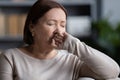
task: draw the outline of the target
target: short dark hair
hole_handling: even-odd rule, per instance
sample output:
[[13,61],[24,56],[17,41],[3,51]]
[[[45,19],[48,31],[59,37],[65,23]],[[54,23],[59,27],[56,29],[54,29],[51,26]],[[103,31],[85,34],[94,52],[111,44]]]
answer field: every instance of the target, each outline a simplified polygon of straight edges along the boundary
[[51,0],[39,0],[35,2],[31,8],[27,16],[25,23],[23,37],[24,42],[29,45],[32,44],[33,44],[33,39],[32,35],[30,31],[30,27],[29,29],[31,23],[34,24],[36,24],[38,22],[39,18],[40,18],[46,14],[44,13],[47,13],[50,9],[55,8],[60,8],[65,12],[66,16],[67,19],[67,12],[65,8],[60,4],[55,1]]

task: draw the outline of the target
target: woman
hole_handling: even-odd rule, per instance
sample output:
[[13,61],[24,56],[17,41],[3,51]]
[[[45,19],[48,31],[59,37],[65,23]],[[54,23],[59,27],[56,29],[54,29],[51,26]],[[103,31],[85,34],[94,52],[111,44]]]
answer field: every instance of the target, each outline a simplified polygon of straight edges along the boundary
[[92,48],[81,42],[76,38],[70,35],[66,32],[66,25],[67,13],[63,6],[54,1],[50,0],[39,0],[33,5],[28,14],[25,25],[24,32],[24,42],[28,45],[23,47],[19,48],[10,49],[3,52],[0,57],[0,80],[77,80],[81,78],[81,80],[86,80],[82,78],[83,77],[90,77],[85,79],[87,79],[87,80],[94,79],[105,80],[110,79],[117,80],[120,70],[118,64],[109,57],[102,53]]

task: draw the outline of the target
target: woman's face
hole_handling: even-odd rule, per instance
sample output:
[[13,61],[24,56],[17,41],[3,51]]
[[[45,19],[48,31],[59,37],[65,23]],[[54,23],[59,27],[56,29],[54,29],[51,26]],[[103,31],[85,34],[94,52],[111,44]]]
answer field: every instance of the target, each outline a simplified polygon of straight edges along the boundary
[[[46,47],[50,46],[48,47],[58,47],[58,44],[62,41],[63,38],[61,37],[64,37],[64,34],[66,30],[66,15],[64,11],[62,9],[58,8],[54,8],[50,10],[49,10],[44,16],[40,18],[37,24],[33,25],[33,27],[31,27],[31,32],[34,32],[34,43],[38,45],[41,45]],[[57,42],[57,38],[58,37],[59,37],[58,39],[62,39],[60,40],[58,40],[58,42]],[[56,36],[57,36],[56,38],[55,36]]]

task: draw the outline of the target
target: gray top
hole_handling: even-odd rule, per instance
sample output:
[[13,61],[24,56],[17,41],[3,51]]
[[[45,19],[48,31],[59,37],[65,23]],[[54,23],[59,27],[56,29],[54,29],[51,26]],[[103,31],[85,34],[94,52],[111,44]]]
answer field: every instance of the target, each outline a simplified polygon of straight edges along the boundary
[[97,50],[94,49],[88,46],[84,43],[80,42],[78,39],[71,36],[69,36],[64,43],[61,48],[65,50],[58,50],[58,52],[56,56],[54,58],[50,59],[42,59],[42,60],[34,58],[24,53],[20,50],[18,48],[10,49],[7,50],[1,54],[0,59],[0,80],[76,80],[80,77],[86,76],[87,77],[91,77],[95,79],[101,79],[99,80],[106,79],[111,79],[116,80],[114,79],[118,77],[120,70],[118,65],[116,62],[106,55]]

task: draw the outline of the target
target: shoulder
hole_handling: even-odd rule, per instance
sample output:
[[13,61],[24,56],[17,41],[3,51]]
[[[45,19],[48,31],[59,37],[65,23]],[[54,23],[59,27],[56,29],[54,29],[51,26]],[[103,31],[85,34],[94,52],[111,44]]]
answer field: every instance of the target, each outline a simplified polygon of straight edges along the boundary
[[17,52],[18,54],[17,48],[10,48],[12,49],[7,49],[2,52],[1,55],[2,56],[6,58],[7,59],[12,59]]
[[82,61],[81,61],[79,57],[73,54],[68,52],[69,51],[64,50],[60,50],[59,53],[61,56],[59,58],[61,61],[62,62],[65,64],[69,65],[69,68],[71,65],[72,68],[76,66],[76,69],[79,69],[80,68],[82,63],[84,62]]
[[80,61],[79,57],[78,57],[72,53],[71,53],[66,50],[59,50],[59,56],[65,59],[78,60]]
[[11,49],[7,49],[2,52],[3,55],[10,55],[14,54],[17,50],[17,48],[9,48]]
[[71,56],[73,54],[71,53],[66,50],[58,50],[58,54],[62,56]]
[[15,48],[13,49],[9,49],[2,51],[2,53],[0,55],[0,64],[3,64],[4,62],[4,65],[11,64],[9,65],[13,65],[14,60],[13,62],[15,56],[14,55],[14,54],[16,50]]

